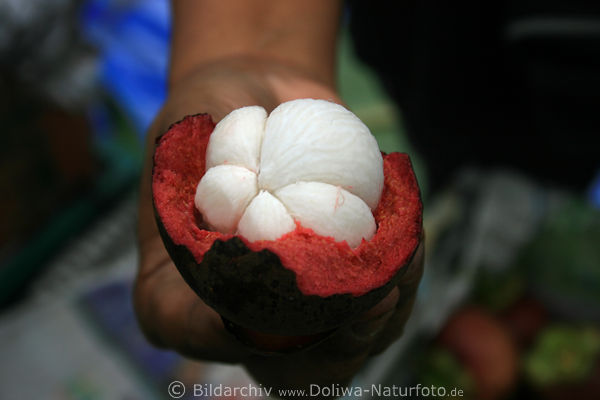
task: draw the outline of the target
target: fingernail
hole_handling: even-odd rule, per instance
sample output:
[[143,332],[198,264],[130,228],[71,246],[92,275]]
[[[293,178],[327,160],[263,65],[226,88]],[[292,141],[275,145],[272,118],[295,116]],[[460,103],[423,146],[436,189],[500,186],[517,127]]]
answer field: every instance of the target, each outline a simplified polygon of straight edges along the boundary
[[352,333],[355,337],[359,339],[366,340],[371,339],[381,332],[385,327],[387,322],[394,312],[395,310],[392,309],[382,314],[377,317],[370,320],[358,322],[352,325],[351,329]]

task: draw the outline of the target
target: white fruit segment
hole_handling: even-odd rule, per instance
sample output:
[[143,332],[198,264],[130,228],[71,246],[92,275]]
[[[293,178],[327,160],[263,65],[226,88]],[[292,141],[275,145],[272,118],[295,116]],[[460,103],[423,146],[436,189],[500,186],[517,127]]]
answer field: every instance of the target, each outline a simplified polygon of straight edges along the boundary
[[351,112],[340,105],[322,100],[305,99],[281,104],[268,117],[262,144],[259,178],[259,187],[273,191],[299,181],[315,181],[340,186],[361,198],[373,209],[378,205],[383,186],[383,160],[377,143],[366,125]]
[[206,154],[206,172],[197,187],[195,205],[211,228],[224,233],[236,233],[251,241],[262,240],[275,240],[296,228],[296,221],[320,235],[333,237],[336,241],[345,241],[352,247],[359,246],[363,238],[369,240],[375,234],[376,224],[371,210],[378,205],[383,187],[383,160],[376,141],[366,126],[352,113],[340,105],[323,100],[301,99],[280,104],[267,118],[266,110],[259,106],[245,107],[234,111],[217,124],[210,138]]
[[319,182],[299,182],[284,187],[275,192],[275,196],[281,200],[293,218],[297,220],[303,226],[311,229],[320,235],[333,237],[338,241],[345,241],[353,248],[358,246],[363,238],[369,240],[375,233],[376,225],[372,212],[365,202],[355,195],[337,186]]
[[275,197],[267,191],[260,191],[260,193],[250,202],[240,220],[238,226],[238,234],[251,241],[262,240],[276,240],[286,233],[293,231],[296,227],[293,219],[287,211],[284,205]]
[[259,160],[260,148],[265,128],[265,123],[267,116],[265,109],[259,106],[250,106],[235,110],[222,119],[216,126],[210,138],[206,154],[206,169],[222,164],[229,164],[242,166],[252,171],[257,172],[259,167]]
[[256,195],[258,191],[257,184],[257,174],[243,167],[232,165],[220,165],[209,169],[201,180],[197,187],[195,198],[195,206],[202,214],[205,222],[215,230],[225,233],[235,233],[239,221],[249,203]]

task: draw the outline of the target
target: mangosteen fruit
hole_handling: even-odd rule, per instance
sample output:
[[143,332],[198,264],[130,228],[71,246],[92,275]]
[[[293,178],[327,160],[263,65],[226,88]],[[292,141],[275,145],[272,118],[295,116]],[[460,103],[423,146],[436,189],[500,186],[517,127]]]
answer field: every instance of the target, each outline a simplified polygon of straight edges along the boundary
[[269,114],[260,106],[244,107],[233,111],[216,125],[208,114],[190,115],[172,126],[156,140],[152,178],[153,201],[159,230],[168,252],[184,279],[202,299],[227,321],[248,329],[275,335],[312,335],[330,331],[348,322],[383,299],[397,283],[422,239],[422,205],[418,186],[408,155],[399,153],[382,154],[368,128],[360,119],[341,105],[324,100],[300,99],[281,104]]

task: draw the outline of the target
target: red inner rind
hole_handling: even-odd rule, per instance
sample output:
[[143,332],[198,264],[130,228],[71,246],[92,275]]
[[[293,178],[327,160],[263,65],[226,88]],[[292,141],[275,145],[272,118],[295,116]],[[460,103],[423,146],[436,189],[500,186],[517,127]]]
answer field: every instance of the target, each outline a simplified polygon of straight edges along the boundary
[[[277,255],[285,267],[295,272],[299,289],[303,294],[325,297],[336,294],[349,294],[360,296],[387,283],[412,255],[420,240],[422,228],[422,207],[419,190],[409,158],[406,154],[394,153],[384,156],[384,187],[380,203],[373,213],[379,229],[370,241],[363,241],[356,249],[351,249],[346,242],[337,242],[332,238],[318,235],[311,230],[300,226],[295,230],[274,241],[249,242],[241,238],[252,251],[268,250]],[[209,115],[189,116],[173,126],[158,141],[154,157],[153,192],[155,206],[166,231],[174,243],[187,247],[199,264],[216,239],[227,240],[234,236],[201,229],[197,223],[194,208],[194,198],[197,185],[205,171],[205,154],[210,134],[215,127]]]

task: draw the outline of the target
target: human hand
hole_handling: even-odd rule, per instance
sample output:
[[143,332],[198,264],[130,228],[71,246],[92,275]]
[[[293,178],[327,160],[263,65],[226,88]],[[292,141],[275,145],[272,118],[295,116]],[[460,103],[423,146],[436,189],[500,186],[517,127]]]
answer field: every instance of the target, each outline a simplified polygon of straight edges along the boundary
[[[259,382],[273,387],[296,388],[316,384],[347,383],[370,355],[381,351],[399,336],[410,311],[423,268],[422,247],[418,250],[397,286],[388,296],[372,309],[312,348],[297,353],[274,356],[260,355],[243,345],[226,330],[220,316],[200,299],[185,282],[173,264],[160,239],[153,212],[151,186],[152,153],[155,138],[186,115],[202,112],[209,113],[216,122],[233,110],[247,105],[262,105],[268,112],[282,102],[298,98],[319,98],[340,102],[331,84],[320,80],[303,71],[283,63],[248,57],[234,57],[205,65],[189,73],[172,86],[169,98],[154,123],[148,135],[146,160],[141,186],[139,216],[139,240],[141,256],[134,297],[136,310],[140,324],[150,341],[159,346],[171,348],[186,356],[203,360],[242,363]],[[296,338],[276,338],[268,335],[254,334],[264,341],[277,341],[280,347],[294,343]]]

